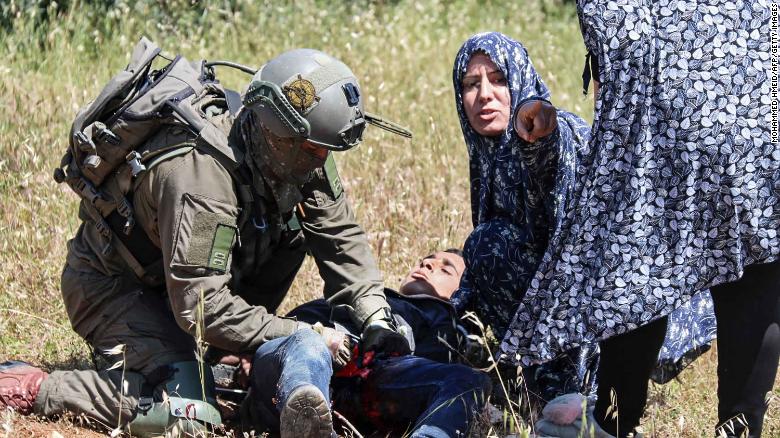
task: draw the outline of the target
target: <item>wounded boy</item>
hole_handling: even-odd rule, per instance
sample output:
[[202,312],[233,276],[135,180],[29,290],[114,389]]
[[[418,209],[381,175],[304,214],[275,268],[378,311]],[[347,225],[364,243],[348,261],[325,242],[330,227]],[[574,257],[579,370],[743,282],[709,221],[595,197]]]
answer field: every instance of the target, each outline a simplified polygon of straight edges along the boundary
[[361,429],[397,433],[411,432],[409,436],[448,437],[465,435],[474,418],[482,409],[491,390],[491,381],[484,372],[456,363],[459,355],[451,350],[452,346],[464,347],[466,338],[458,328],[455,310],[448,301],[458,286],[465,265],[459,250],[447,250],[428,255],[415,265],[396,292],[387,288],[386,292],[396,322],[407,335],[415,355],[391,357],[373,357],[361,354],[339,370],[334,370],[334,364],[344,359],[338,345],[328,348],[340,342],[338,332],[348,339],[362,332],[341,309],[330,310],[324,300],[311,301],[296,308],[289,314],[305,322],[323,324],[263,344],[255,354],[252,367],[249,409],[255,422],[274,431],[278,430],[282,437],[330,437],[333,433],[331,406]]

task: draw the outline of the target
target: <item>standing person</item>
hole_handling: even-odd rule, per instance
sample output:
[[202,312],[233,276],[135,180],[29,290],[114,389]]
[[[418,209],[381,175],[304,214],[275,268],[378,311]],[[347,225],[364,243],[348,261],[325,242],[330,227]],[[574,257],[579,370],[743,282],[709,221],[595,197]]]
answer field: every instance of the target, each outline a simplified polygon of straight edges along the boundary
[[[531,362],[551,357],[559,350],[588,341],[602,341],[598,399],[588,419],[602,436],[625,436],[637,426],[645,408],[648,377],[664,336],[667,315],[705,288],[711,288],[717,322],[718,354],[718,435],[760,437],[766,407],[765,396],[772,389],[780,355],[780,254],[778,195],[780,184],[780,145],[771,141],[771,97],[768,75],[770,71],[769,8],[765,2],[674,1],[642,2],[583,1],[578,4],[582,32],[590,55],[597,63],[598,92],[590,151],[582,156],[580,173],[559,234],[553,240],[500,348],[509,360]],[[558,425],[545,421],[536,426],[549,436],[577,437],[580,424]],[[617,415],[607,416],[614,389]]]
[[[133,106],[171,78],[188,78],[189,65],[198,65],[194,78],[154,114],[172,114],[173,121],[143,143],[97,190],[128,184],[128,199],[127,222],[136,232],[123,240],[121,226],[103,234],[112,217],[101,210],[108,195],[82,200],[82,224],[68,246],[67,262],[62,275],[62,293],[73,328],[99,353],[123,345],[121,369],[104,368],[99,371],[57,371],[47,374],[26,364],[6,363],[0,367],[0,407],[46,416],[68,413],[84,414],[112,427],[118,425],[135,434],[162,433],[172,428],[189,429],[201,423],[220,424],[219,414],[213,406],[212,378],[198,366],[194,336],[228,352],[253,352],[262,344],[310,325],[273,314],[289,288],[308,250],[314,257],[325,284],[324,293],[331,306],[344,308],[360,331],[365,349],[404,353],[409,349],[404,337],[396,332],[373,256],[344,195],[330,151],[347,150],[359,144],[367,120],[357,79],[345,64],[318,50],[302,49],[286,52],[268,62],[255,75],[243,100],[244,106],[233,111],[230,94],[221,91],[205,63],[190,64],[178,57],[164,70],[152,72],[135,100]],[[124,130],[141,116],[128,110],[73,133],[79,144],[75,155],[108,138],[115,150],[133,137]],[[111,158],[100,150],[80,175],[71,164],[60,177],[78,188],[92,188],[84,179]],[[160,51],[145,39],[139,44],[125,73],[143,72],[142,56]],[[159,276],[146,263],[132,263],[151,255],[158,260]],[[139,241],[146,241],[146,251],[127,250],[139,247]],[[170,85],[183,87],[179,79]],[[91,113],[81,112],[77,121]]]

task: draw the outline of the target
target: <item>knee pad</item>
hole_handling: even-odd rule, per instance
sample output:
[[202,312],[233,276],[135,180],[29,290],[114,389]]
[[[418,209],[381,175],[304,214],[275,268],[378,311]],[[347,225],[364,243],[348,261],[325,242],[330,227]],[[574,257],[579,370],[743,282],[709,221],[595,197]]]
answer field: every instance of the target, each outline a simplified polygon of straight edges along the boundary
[[211,369],[207,364],[202,367],[202,375],[199,363],[194,361],[171,363],[172,376],[155,387],[153,396],[141,396],[135,418],[126,425],[127,433],[143,438],[161,435],[175,437],[203,436],[203,434],[221,423],[221,417],[216,403],[214,381]]

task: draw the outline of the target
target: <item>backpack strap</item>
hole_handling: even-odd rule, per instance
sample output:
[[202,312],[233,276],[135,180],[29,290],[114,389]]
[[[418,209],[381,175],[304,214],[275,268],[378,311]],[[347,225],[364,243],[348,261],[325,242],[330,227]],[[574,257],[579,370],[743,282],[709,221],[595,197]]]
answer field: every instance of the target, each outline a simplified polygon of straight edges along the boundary
[[226,134],[200,115],[188,99],[181,102],[168,101],[166,103],[177,115],[183,119],[190,128],[204,142],[197,142],[199,146],[205,146],[207,152],[209,152],[238,180],[237,170],[244,157],[244,153],[236,148],[231,147]]
[[125,218],[116,209],[105,219],[112,234],[108,244],[113,246],[141,281],[150,286],[160,286],[163,282],[163,267],[161,249],[155,246],[141,227],[133,227],[128,234],[115,231],[122,229],[125,223]]
[[[106,241],[104,252],[115,249],[141,282],[150,286],[158,286],[162,284],[163,270],[161,251],[150,239],[142,228],[135,226],[132,207],[128,197],[132,197],[132,190],[128,190],[125,196],[109,193],[94,187],[78,170],[68,172],[70,165],[68,159],[73,157],[66,154],[58,170],[61,177],[82,198],[81,207]],[[168,147],[145,152],[140,161],[141,171],[147,171],[163,161],[189,153],[196,147],[191,143],[187,142]],[[131,179],[136,175],[125,172],[124,178]],[[127,181],[125,185],[131,185],[132,181]]]
[[230,115],[235,118],[243,105],[241,97],[239,93],[233,90],[225,88],[224,90],[225,94],[225,97]]
[[155,246],[140,227],[133,227],[128,234],[116,231],[124,228],[127,220],[116,209],[104,218],[96,207],[83,198],[80,207],[86,213],[88,218],[94,223],[98,231],[107,242],[102,252],[106,253],[112,249],[116,249],[119,254],[140,281],[149,286],[159,286],[162,282],[162,261],[160,249]]
[[156,166],[162,162],[178,156],[186,155],[196,148],[195,146],[186,144],[188,145],[177,145],[171,148],[167,148],[156,153],[142,157],[142,162],[146,170],[148,170]]

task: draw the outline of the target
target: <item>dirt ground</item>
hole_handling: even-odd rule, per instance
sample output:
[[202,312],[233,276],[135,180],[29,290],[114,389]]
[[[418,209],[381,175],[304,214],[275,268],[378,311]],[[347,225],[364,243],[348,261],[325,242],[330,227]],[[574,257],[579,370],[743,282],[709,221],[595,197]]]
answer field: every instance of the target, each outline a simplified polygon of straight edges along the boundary
[[0,437],[5,438],[21,438],[25,437],[56,438],[69,438],[73,437],[88,438],[105,438],[108,434],[77,425],[73,419],[62,419],[59,421],[50,421],[43,419],[22,417],[10,411],[1,413],[0,432]]

